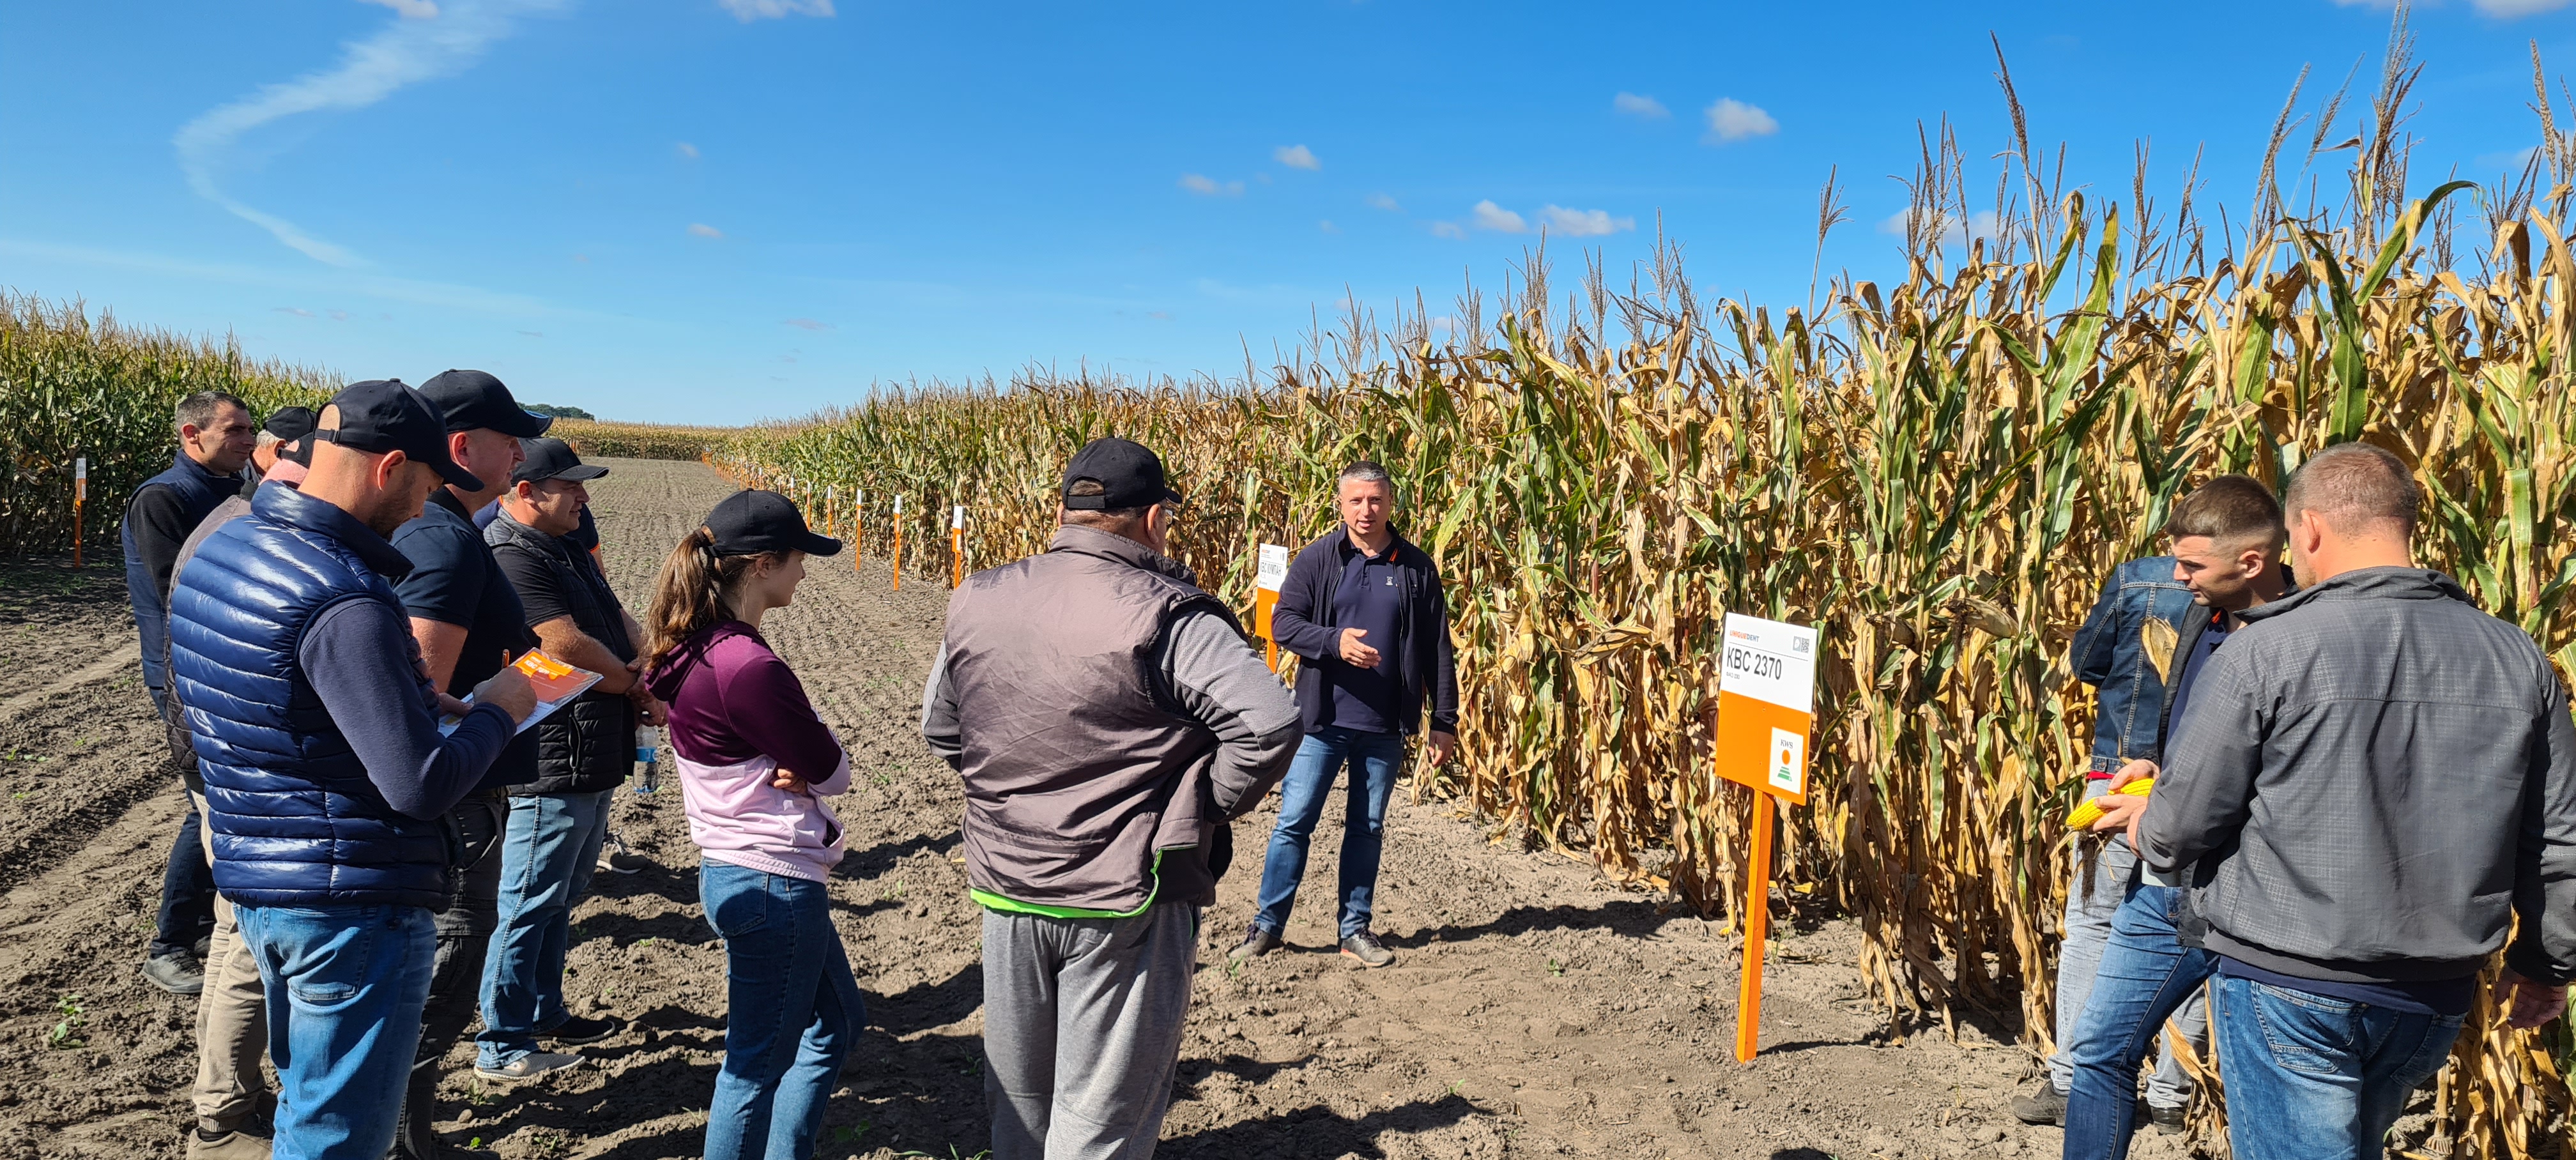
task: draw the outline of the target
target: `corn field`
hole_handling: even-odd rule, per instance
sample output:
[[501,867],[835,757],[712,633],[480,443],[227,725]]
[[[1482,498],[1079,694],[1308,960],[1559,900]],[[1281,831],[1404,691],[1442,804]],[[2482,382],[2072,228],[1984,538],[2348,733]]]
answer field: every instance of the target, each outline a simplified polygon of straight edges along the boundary
[[136,486],[169,467],[178,448],[172,408],[185,394],[220,389],[242,396],[258,416],[285,405],[319,406],[338,385],[325,372],[244,358],[236,347],[121,325],[104,313],[92,319],[79,303],[53,304],[0,291],[0,464],[0,550],[66,552],[72,547],[75,460],[89,460],[89,490],[81,524],[86,547],[114,549],[125,503]]
[[701,460],[733,434],[736,429],[601,421],[561,418],[549,427],[548,435],[566,440],[581,456],[681,460]]
[[[1699,301],[1668,243],[1617,292],[1596,259],[1562,298],[1541,251],[1498,300],[1462,297],[1441,340],[1421,305],[1383,324],[1358,311],[1290,357],[1232,384],[1029,379],[887,393],[800,425],[746,430],[712,457],[737,479],[790,491],[820,525],[857,537],[881,569],[901,495],[907,570],[919,581],[945,582],[950,506],[965,505],[969,570],[1041,550],[1052,529],[1060,464],[1087,439],[1114,432],[1157,448],[1190,501],[1173,550],[1213,590],[1248,609],[1257,544],[1301,544],[1330,528],[1334,475],[1354,457],[1389,463],[1401,483],[1400,529],[1437,559],[1448,581],[1461,663],[1463,759],[1417,791],[1454,794],[1497,835],[1589,860],[1607,874],[1739,921],[1750,802],[1710,767],[1718,630],[1728,610],[1819,625],[1824,637],[1811,803],[1784,823],[1783,902],[1849,913],[1867,935],[1860,971],[1899,1032],[2017,1006],[2029,1047],[2048,1049],[2053,949],[2071,865],[2064,826],[2089,756],[2091,697],[2066,666],[2072,635],[2115,563],[2157,552],[2168,505],[2198,480],[2240,469],[2276,484],[2317,448],[2359,438],[2413,464],[2431,499],[2418,550],[2576,674],[2576,471],[2569,353],[2576,341],[2576,260],[2565,239],[2576,152],[2541,94],[2544,145],[2518,179],[2442,184],[2408,200],[2400,110],[2413,77],[2400,34],[2350,171],[2322,179],[2336,202],[2292,213],[2273,192],[2291,118],[2284,109],[2250,219],[2231,230],[2203,222],[2189,200],[2158,213],[2140,175],[2124,205],[2062,190],[2016,136],[1991,235],[1971,237],[1960,153],[1946,128],[1926,131],[1901,282],[1833,281],[1809,307]],[[2534,1035],[2504,1030],[2483,998],[2436,1093],[2433,1154],[2571,1156],[2566,1022]],[[1818,213],[1819,242],[1844,216],[1830,182]]]

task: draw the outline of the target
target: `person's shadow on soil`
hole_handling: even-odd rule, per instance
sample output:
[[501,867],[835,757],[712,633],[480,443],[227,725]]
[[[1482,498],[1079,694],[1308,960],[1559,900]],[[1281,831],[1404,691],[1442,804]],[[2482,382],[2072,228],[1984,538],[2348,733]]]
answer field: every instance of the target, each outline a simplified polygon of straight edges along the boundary
[[871,880],[890,872],[902,858],[925,851],[948,852],[960,843],[960,834],[953,830],[944,834],[915,836],[898,842],[885,842],[861,851],[848,852],[833,870],[834,876],[859,880]]
[[1432,1101],[1417,1101],[1351,1119],[1319,1104],[1210,1129],[1187,1136],[1164,1140],[1156,1155],[1173,1159],[1200,1158],[1207,1160],[1242,1160],[1247,1157],[1275,1157],[1281,1160],[1329,1160],[1355,1153],[1367,1156],[1383,1156],[1375,1141],[1387,1132],[1417,1134],[1452,1125],[1475,1115],[1490,1113],[1461,1095],[1451,1094]]
[[633,872],[622,874],[602,873],[593,875],[588,895],[618,899],[648,895],[660,897],[684,907],[698,903],[697,868],[693,865],[683,869],[674,869],[649,860]]
[[1612,900],[1596,908],[1563,905],[1548,907],[1514,906],[1490,922],[1463,925],[1455,924],[1424,928],[1408,935],[1384,938],[1391,947],[1414,949],[1437,942],[1466,942],[1489,935],[1514,936],[1530,930],[1580,929],[1605,929],[1626,938],[1650,937],[1670,923],[1700,921],[1686,909],[1637,900]]
[[915,986],[897,994],[868,997],[868,1021],[894,1038],[959,1022],[981,1007],[984,997],[981,961],[970,963],[942,982]]
[[679,912],[666,912],[644,917],[608,912],[585,915],[573,924],[571,943],[575,946],[594,938],[610,938],[613,946],[625,948],[648,939],[684,945],[696,945],[715,941],[716,936],[702,919]]

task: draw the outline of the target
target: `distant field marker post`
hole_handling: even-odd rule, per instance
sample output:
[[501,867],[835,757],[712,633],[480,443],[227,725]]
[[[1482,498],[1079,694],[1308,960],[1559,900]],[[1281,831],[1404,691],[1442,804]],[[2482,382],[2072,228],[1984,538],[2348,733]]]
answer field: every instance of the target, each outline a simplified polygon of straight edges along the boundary
[[962,582],[962,533],[965,509],[962,504],[954,506],[952,513],[951,529],[952,545],[952,589],[957,588]]
[[1744,933],[1743,970],[1737,1007],[1736,1058],[1748,1064],[1758,1052],[1760,1008],[1777,800],[1803,805],[1807,797],[1807,749],[1812,721],[1814,671],[1819,635],[1814,628],[1728,613],[1724,625],[1714,760],[1717,773],[1756,792]]
[[1265,641],[1267,665],[1275,674],[1279,667],[1278,648],[1273,629],[1274,613],[1289,565],[1289,550],[1286,546],[1264,543],[1258,547],[1258,564],[1256,576],[1255,633]]
[[900,578],[903,547],[903,525],[902,521],[903,497],[899,494],[894,497],[893,504],[892,586],[894,591],[900,591]]
[[85,505],[88,473],[86,456],[76,458],[75,467],[74,528],[74,555],[73,568],[78,569],[84,567],[83,544],[83,513]]
[[864,569],[861,562],[863,554],[865,490],[858,490],[851,514],[852,549],[854,574]]

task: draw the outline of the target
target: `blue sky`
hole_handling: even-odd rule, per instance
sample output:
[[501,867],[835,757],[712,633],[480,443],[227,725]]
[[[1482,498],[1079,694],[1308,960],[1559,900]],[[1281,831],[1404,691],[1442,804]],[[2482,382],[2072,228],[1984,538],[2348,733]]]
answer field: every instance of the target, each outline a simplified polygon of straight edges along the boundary
[[[2346,115],[2364,103],[2388,29],[2385,7],[2318,0],[2093,4],[1594,5],[1471,3],[882,4],[853,0],[291,0],[143,5],[0,2],[0,284],[177,330],[236,334],[249,353],[413,382],[452,365],[494,370],[523,397],[641,421],[736,422],[858,400],[873,382],[972,376],[1035,364],[1147,375],[1240,372],[1246,348],[1262,363],[1346,295],[1383,309],[1422,291],[1440,314],[1468,279],[1495,290],[1545,223],[1563,281],[1596,246],[1621,285],[1662,218],[1703,291],[1789,305],[1806,298],[1817,188],[1838,165],[1854,215],[1825,253],[1828,267],[1887,277],[1919,123],[1950,115],[1972,160],[2006,144],[1987,34],[2000,35],[2039,143],[2067,142],[2070,179],[2125,202],[2136,141],[2152,140],[2159,193],[2169,200],[2193,151],[2205,146],[2202,199],[2243,206],[2274,113],[2304,63],[2313,105],[2363,61]],[[2453,170],[2488,178],[2534,142],[2527,43],[2537,41],[2553,75],[2576,70],[2576,0],[2454,0],[2418,9],[2417,188]]]

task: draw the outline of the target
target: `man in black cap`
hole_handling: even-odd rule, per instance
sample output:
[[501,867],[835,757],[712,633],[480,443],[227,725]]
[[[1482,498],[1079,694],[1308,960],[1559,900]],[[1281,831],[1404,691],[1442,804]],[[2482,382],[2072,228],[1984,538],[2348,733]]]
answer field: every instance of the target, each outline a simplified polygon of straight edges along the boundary
[[1195,963],[1195,930],[1232,853],[1228,823],[1252,809],[1285,772],[1300,736],[1296,704],[1245,639],[1231,612],[1164,551],[1181,503],[1150,449],[1112,437],[1086,445],[1066,467],[1057,532],[1047,553],[971,575],[952,595],[944,641],[925,691],[923,732],[932,749],[964,774],[963,842],[972,896],[982,907],[987,1091],[995,1160],[1127,1160],[1151,1155],[1168,1104]]
[[[419,515],[394,534],[391,542],[413,565],[397,587],[433,683],[450,694],[461,694],[539,643],[526,624],[522,603],[471,519],[471,513],[499,495],[522,460],[521,439],[540,436],[552,421],[521,409],[504,383],[484,371],[448,370],[425,381],[419,393],[442,417],[448,454],[479,480],[474,487],[452,482],[433,493]],[[496,852],[507,815],[510,786],[535,780],[537,739],[533,730],[517,735],[473,792],[453,807],[448,819],[460,841],[452,897],[437,919],[437,963],[393,1155],[410,1160],[430,1160],[443,1150],[432,1129],[440,1062],[474,1017],[488,942],[496,926],[501,861]],[[541,1053],[523,1061],[520,1077],[579,1063],[577,1056]]]
[[[187,1136],[186,1160],[266,1160],[270,1146],[258,1126],[272,1099],[260,1070],[267,1043],[265,994],[256,959],[245,948],[232,906],[218,893],[214,900],[215,923],[209,937],[196,1018],[198,1068],[192,1095],[198,1130]],[[260,451],[269,461],[260,467],[266,484],[300,488],[312,459],[314,413],[310,408],[283,408],[263,430]],[[174,587],[204,542],[231,522],[249,515],[260,482],[252,482],[238,495],[227,498],[197,526],[178,553],[172,569]],[[165,726],[195,809],[200,816],[211,816],[189,731],[175,692],[165,700]],[[207,865],[214,863],[213,830],[206,826],[200,830]]]
[[608,468],[584,464],[563,440],[538,438],[522,441],[524,456],[483,535],[525,607],[525,619],[551,656],[602,675],[600,683],[538,725],[538,778],[512,788],[503,846],[499,920],[484,966],[477,1074],[512,1080],[511,1066],[538,1053],[540,1036],[559,1042],[593,1042],[619,1030],[620,1020],[574,1014],[564,1002],[562,978],[572,907],[586,891],[600,854],[614,792],[632,767],[638,718],[658,723],[660,707],[638,681],[636,657],[644,638],[586,549],[573,542],[588,500],[587,483],[608,474]]
[[287,406],[273,412],[256,436],[249,481],[244,486],[244,499],[256,489],[257,484],[268,475],[282,452],[316,427],[316,413],[311,407]]
[[[312,468],[301,488],[263,487],[249,516],[231,521],[199,543],[170,597],[171,689],[184,709],[204,783],[216,886],[231,905],[245,949],[259,969],[281,1088],[274,1133],[277,1157],[376,1160],[392,1142],[399,1095],[421,1029],[434,947],[432,911],[450,898],[447,810],[477,784],[534,705],[533,689],[512,669],[471,688],[474,705],[442,736],[438,711],[453,704],[427,682],[392,584],[411,564],[384,538],[418,514],[432,489],[482,485],[452,461],[439,419],[417,392],[390,379],[351,385],[321,412]],[[260,1154],[254,1142],[232,1154]]]

